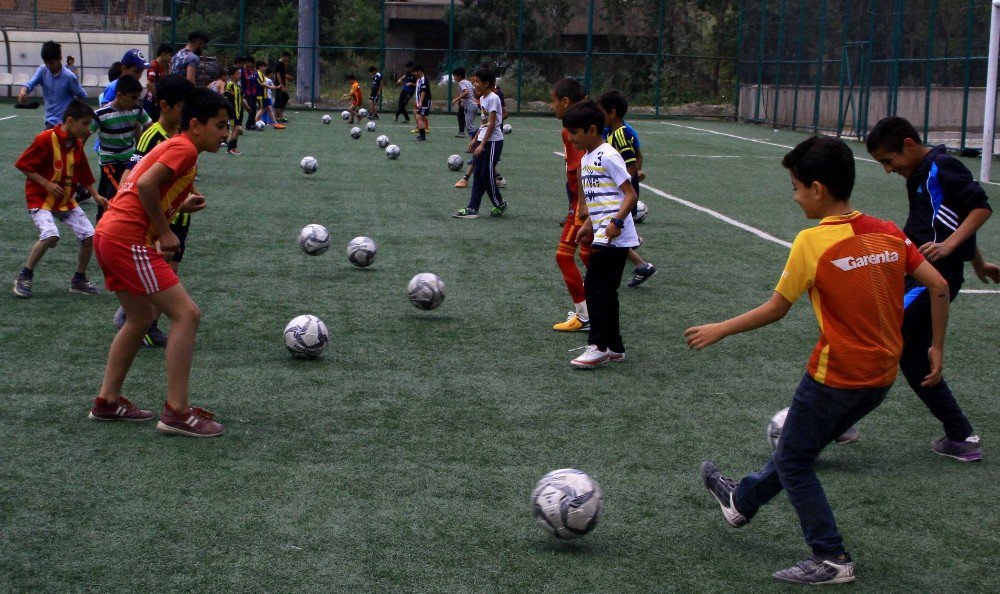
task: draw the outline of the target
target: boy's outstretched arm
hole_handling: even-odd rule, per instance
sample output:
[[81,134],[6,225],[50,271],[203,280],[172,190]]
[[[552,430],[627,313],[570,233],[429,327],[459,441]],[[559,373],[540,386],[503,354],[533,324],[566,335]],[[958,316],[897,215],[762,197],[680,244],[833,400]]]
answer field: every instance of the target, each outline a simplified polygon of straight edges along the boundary
[[921,253],[929,261],[934,262],[949,255],[959,246],[976,233],[979,228],[990,218],[992,211],[986,207],[973,209],[959,227],[944,241],[939,243],[931,242],[918,246]]
[[974,257],[972,261],[973,268],[978,278],[983,282],[988,284],[992,281],[994,283],[1000,283],[1000,267],[996,264],[986,261],[977,247]]
[[684,335],[689,348],[700,350],[717,342],[730,335],[753,330],[780,320],[787,314],[792,305],[787,299],[775,291],[769,300],[756,308],[738,316],[722,322],[692,327],[686,330]]
[[930,371],[920,385],[926,387],[933,386],[940,382],[943,369],[943,360],[944,344],[949,313],[950,299],[950,290],[948,284],[937,270],[929,262],[924,261],[913,271],[912,276],[926,287],[930,300],[931,309],[932,343],[928,351],[928,357],[930,364]]

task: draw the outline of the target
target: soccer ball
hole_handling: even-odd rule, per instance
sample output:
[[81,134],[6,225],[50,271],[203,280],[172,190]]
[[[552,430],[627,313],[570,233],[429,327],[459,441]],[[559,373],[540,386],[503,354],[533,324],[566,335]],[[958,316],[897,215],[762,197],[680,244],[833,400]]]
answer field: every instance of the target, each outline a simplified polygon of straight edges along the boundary
[[400,154],[400,148],[396,145],[389,145],[386,149],[386,154],[389,159],[394,160],[398,158]]
[[362,130],[358,127],[353,127],[350,131],[350,136],[354,139],[360,139],[362,135]]
[[351,116],[351,113],[346,110],[341,113],[342,120],[349,120]]
[[786,407],[775,414],[768,423],[766,434],[768,442],[772,450],[775,450],[779,441],[789,408]]
[[302,158],[300,162],[300,167],[304,173],[308,175],[316,172],[318,167],[318,162],[313,156],[307,156]]
[[367,117],[369,114],[368,110],[364,108],[360,108],[359,111],[359,115],[362,117]]
[[457,154],[452,154],[448,159],[447,163],[449,170],[454,171],[459,171],[464,163],[463,158]]
[[639,200],[636,206],[636,213],[633,218],[635,223],[642,223],[645,219],[648,213],[648,210],[646,205],[643,201]]
[[288,350],[296,357],[312,359],[318,357],[325,349],[329,341],[329,334],[324,322],[315,316],[306,314],[295,317],[286,326],[284,332],[284,342]]
[[309,224],[300,231],[299,242],[300,246],[305,253],[314,256],[324,253],[330,246],[330,235],[328,231],[324,226],[317,224]]
[[264,130],[266,126],[265,122],[261,121],[256,122],[255,126],[258,131],[260,131]]
[[347,247],[347,255],[350,262],[359,268],[363,268],[369,266],[375,261],[377,252],[377,244],[370,238],[362,236],[354,238],[350,241]]
[[377,139],[377,145],[381,148],[385,148],[389,145],[390,141],[387,135],[380,135]]
[[558,538],[565,539],[574,539],[589,533],[596,525],[603,508],[603,500],[601,488],[594,479],[582,471],[574,469],[560,469],[548,473],[538,482],[531,495],[531,501],[536,522],[544,529]]
[[425,310],[432,310],[440,306],[445,297],[445,286],[442,280],[436,274],[430,273],[419,273],[408,282],[407,291],[410,300],[417,308]]
[[502,128],[501,129],[503,133],[503,134],[507,135],[511,134],[513,130],[511,125],[509,124],[503,124]]
[[369,121],[366,125],[366,127],[367,131],[372,132],[376,131],[377,127],[376,123],[373,121]]
[[322,122],[325,124],[329,124],[333,121],[332,120],[331,116],[328,114],[322,116]]

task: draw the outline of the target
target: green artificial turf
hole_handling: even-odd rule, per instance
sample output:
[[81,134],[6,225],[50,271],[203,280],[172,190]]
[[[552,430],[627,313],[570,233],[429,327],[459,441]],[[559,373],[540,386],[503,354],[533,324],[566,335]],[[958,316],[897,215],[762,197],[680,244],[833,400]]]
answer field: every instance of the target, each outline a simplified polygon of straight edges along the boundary
[[[428,143],[411,142],[410,127],[383,117],[377,131],[352,141],[342,120],[322,126],[319,112],[290,112],[288,130],[246,134],[240,158],[221,153],[201,156],[199,185],[210,206],[194,216],[180,277],[203,312],[192,376],[192,403],[215,410],[227,433],[217,440],[164,437],[149,424],[101,424],[85,420],[90,401],[99,389],[117,302],[110,293],[89,297],[67,293],[77,250],[70,230],[36,269],[33,300],[16,300],[9,287],[37,235],[23,202],[23,176],[11,165],[41,127],[41,111],[1,121],[0,268],[5,285],[0,311],[0,591],[318,591],[785,591],[769,574],[808,555],[793,510],[781,495],[742,530],[729,529],[698,477],[699,461],[709,458],[734,477],[759,468],[769,455],[764,433],[771,414],[787,405],[818,333],[810,308],[803,299],[781,323],[695,353],[684,346],[683,329],[740,313],[767,299],[782,269],[787,249],[644,189],[649,211],[640,252],[661,271],[641,288],[620,291],[627,362],[586,373],[567,365],[587,337],[550,331],[572,306],[553,256],[566,206],[558,122],[553,118],[515,118],[502,155],[510,208],[501,219],[455,220],[448,215],[466,204],[469,190],[456,190],[445,159],[463,150],[453,116],[433,115]],[[999,294],[963,295],[952,306],[945,375],[985,443],[986,461],[968,466],[935,455],[927,445],[942,429],[900,379],[883,406],[861,423],[862,442],[825,451],[817,468],[858,571],[853,591],[988,591],[1000,549],[996,491],[1000,428],[995,410]],[[788,149],[704,132],[708,130],[790,146],[806,134],[717,122],[635,122],[643,143],[647,184],[790,241],[806,225],[779,160]],[[534,525],[527,498],[536,480],[549,470],[568,466],[583,469],[600,481],[606,508],[597,530],[576,542],[557,542]],[[903,180],[861,160],[854,206],[902,224],[907,207]],[[320,316],[331,331],[331,345],[319,361],[292,360],[282,344],[282,328],[303,312]],[[126,384],[126,397],[158,412],[164,392],[163,350],[141,350]],[[409,305],[404,288],[411,275],[434,271],[447,283],[447,299],[436,311],[422,312]],[[326,225],[334,238],[331,250],[316,258],[297,247],[297,231],[308,222]],[[378,259],[369,270],[351,267],[343,250],[359,234],[379,243]],[[1000,235],[994,220],[980,234],[981,249],[995,262],[1000,256]],[[374,138],[384,132],[403,150],[398,161],[387,160]],[[305,154],[318,158],[319,172],[305,177],[297,166]],[[969,271],[968,288],[985,288]]]

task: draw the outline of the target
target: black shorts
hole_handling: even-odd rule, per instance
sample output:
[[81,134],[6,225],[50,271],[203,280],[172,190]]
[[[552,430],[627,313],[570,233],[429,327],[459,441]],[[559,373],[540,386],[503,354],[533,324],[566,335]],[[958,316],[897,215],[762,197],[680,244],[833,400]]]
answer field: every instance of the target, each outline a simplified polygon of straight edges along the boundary
[[430,107],[428,106],[426,107],[421,107],[416,110],[417,114],[426,117],[430,114],[429,113]]
[[172,261],[180,263],[183,258],[185,250],[186,242],[190,225],[190,213],[179,213],[169,225],[172,232],[178,237],[180,244],[179,249],[173,254]]
[[377,94],[372,94],[370,97],[370,101],[373,103],[377,103],[379,100],[379,95]]
[[109,200],[116,194],[122,177],[127,168],[127,163],[124,162],[120,163],[110,163],[101,165],[101,172],[98,189],[98,193],[105,198]]

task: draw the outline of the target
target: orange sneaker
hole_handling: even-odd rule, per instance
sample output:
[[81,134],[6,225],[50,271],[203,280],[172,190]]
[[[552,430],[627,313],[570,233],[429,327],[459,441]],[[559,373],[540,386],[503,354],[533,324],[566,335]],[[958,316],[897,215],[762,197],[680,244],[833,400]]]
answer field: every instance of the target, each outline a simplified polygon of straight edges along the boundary
[[274,130],[275,129],[285,129],[286,127],[285,125],[278,123],[277,123],[273,125]]

